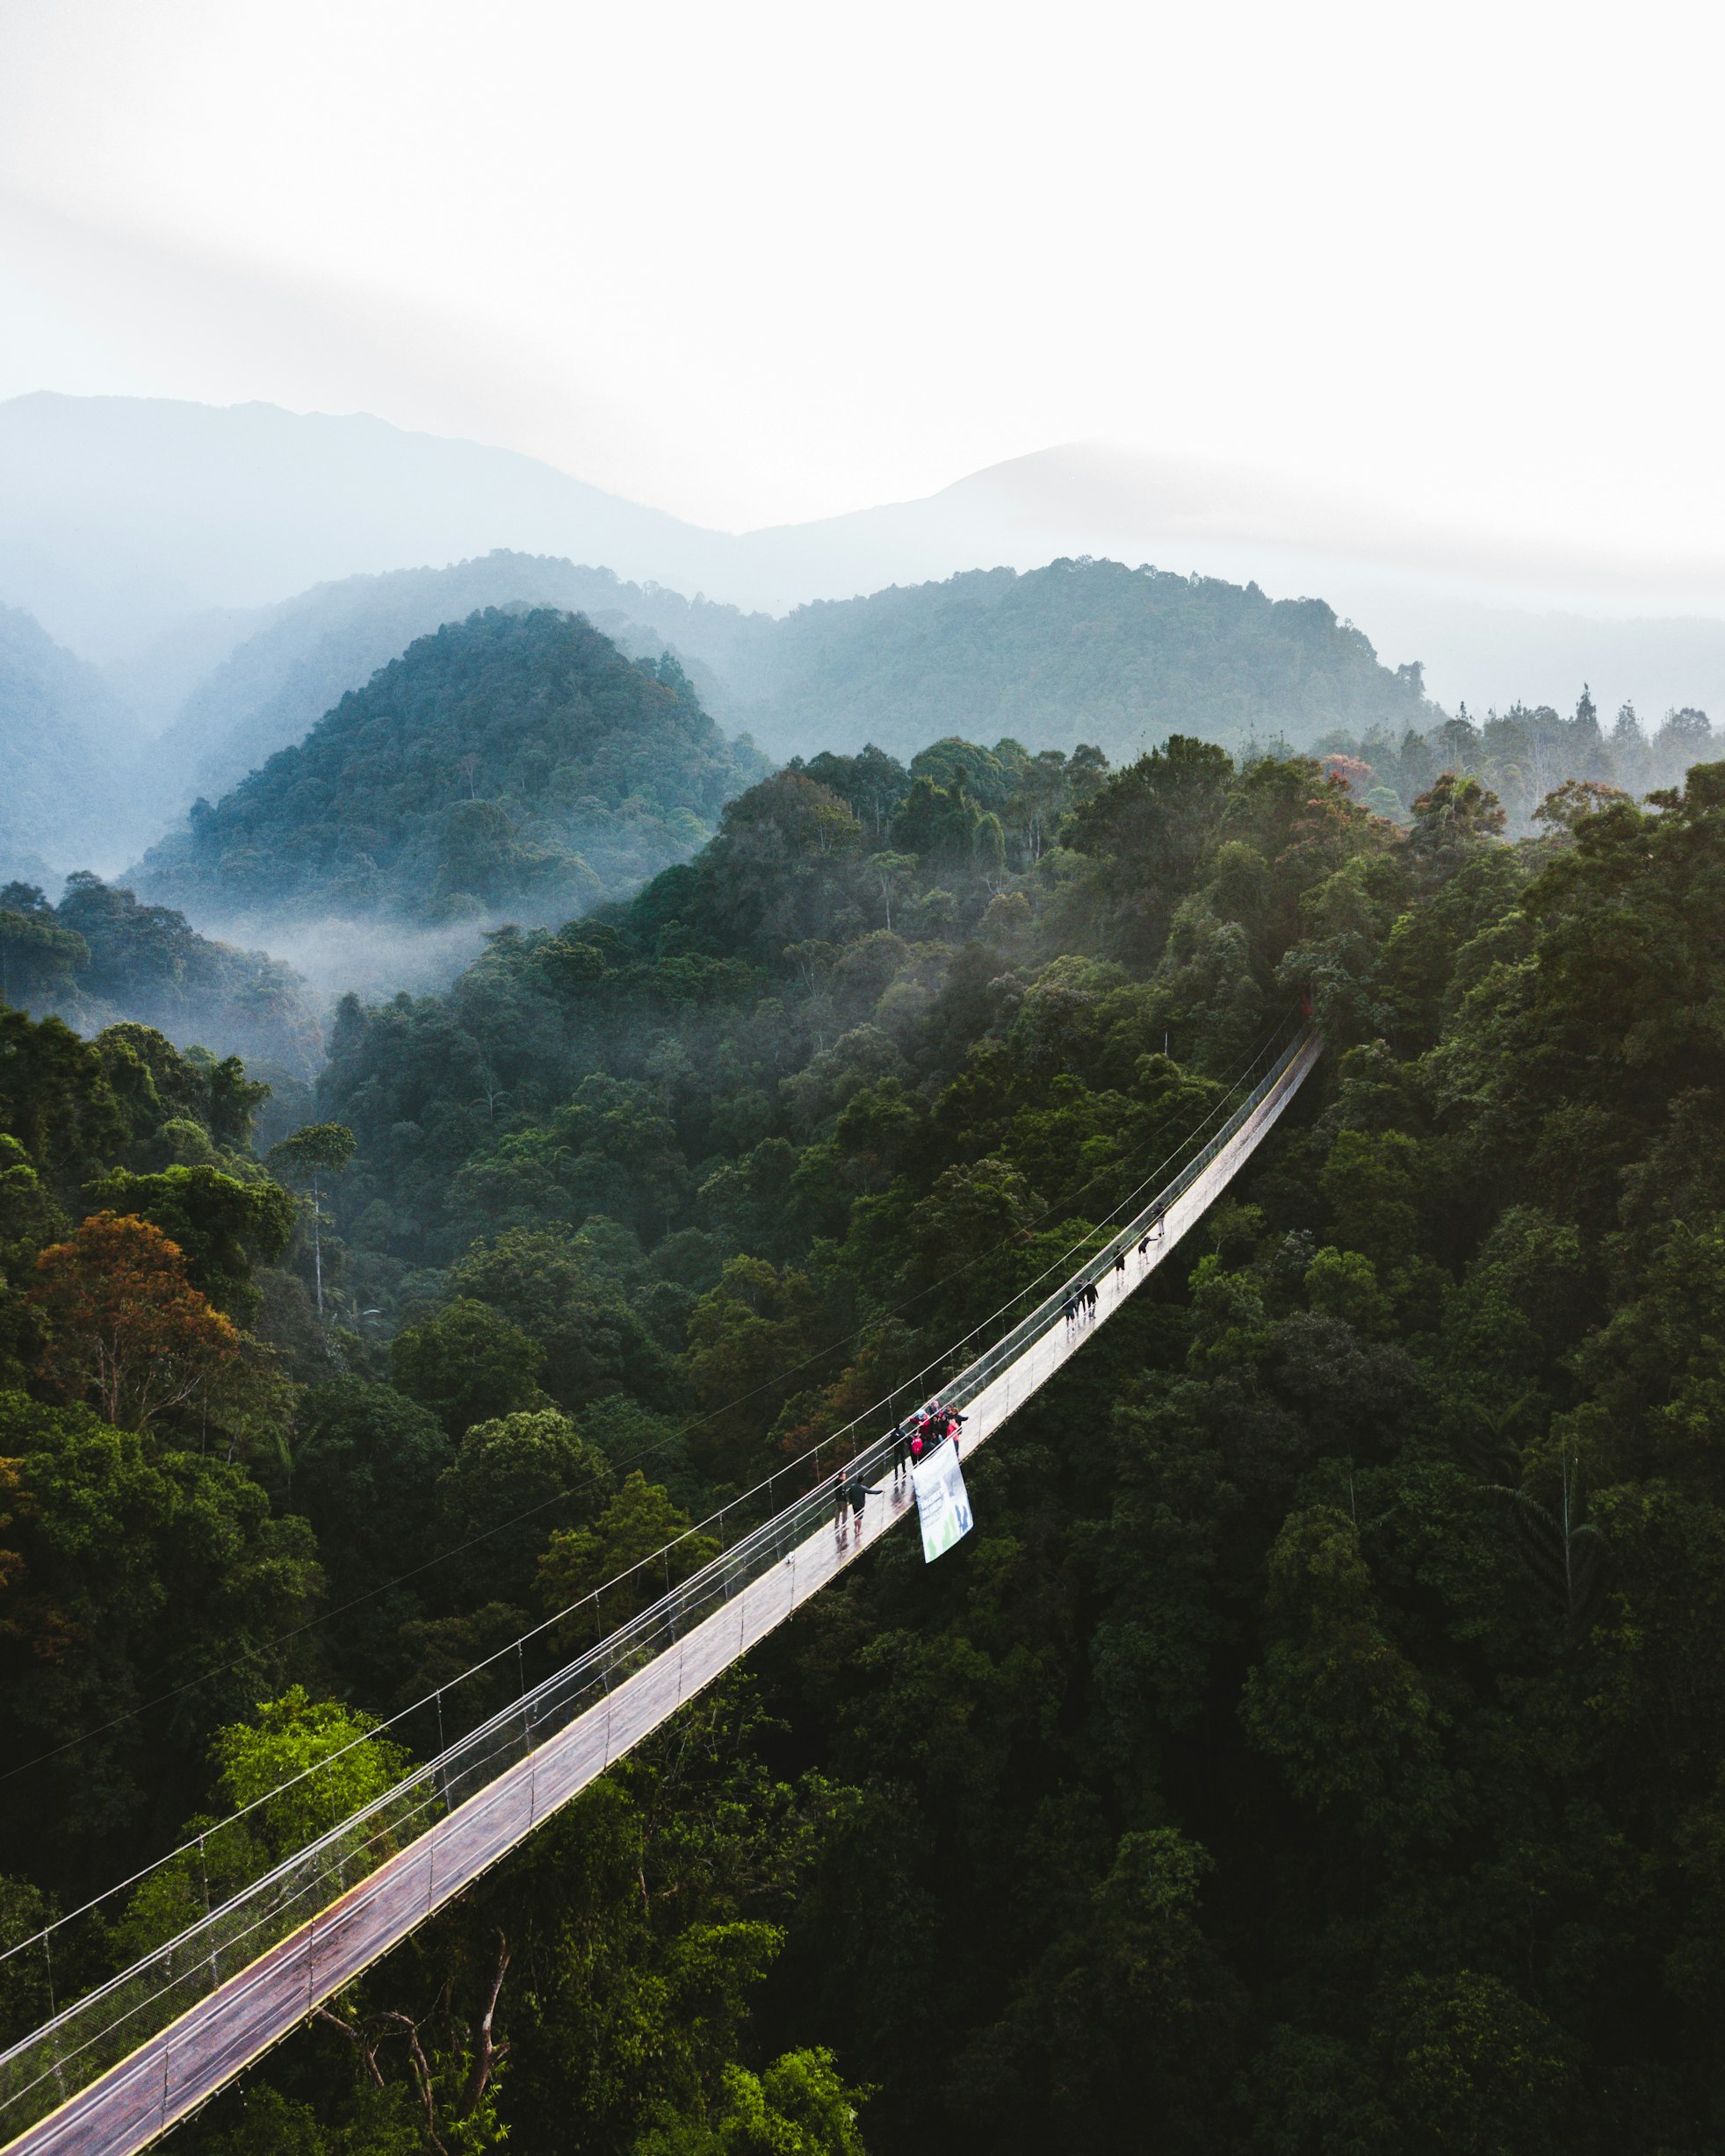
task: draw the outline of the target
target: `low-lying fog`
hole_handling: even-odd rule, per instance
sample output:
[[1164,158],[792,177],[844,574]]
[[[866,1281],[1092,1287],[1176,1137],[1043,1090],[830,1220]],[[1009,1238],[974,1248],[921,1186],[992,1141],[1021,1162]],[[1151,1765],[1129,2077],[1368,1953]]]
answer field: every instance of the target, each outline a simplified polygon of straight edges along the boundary
[[486,918],[415,929],[331,918],[314,922],[227,922],[187,913],[192,926],[206,936],[247,949],[264,951],[298,971],[316,999],[331,1005],[350,991],[367,1001],[378,1001],[404,990],[415,994],[442,990],[483,951],[486,934],[505,924]]

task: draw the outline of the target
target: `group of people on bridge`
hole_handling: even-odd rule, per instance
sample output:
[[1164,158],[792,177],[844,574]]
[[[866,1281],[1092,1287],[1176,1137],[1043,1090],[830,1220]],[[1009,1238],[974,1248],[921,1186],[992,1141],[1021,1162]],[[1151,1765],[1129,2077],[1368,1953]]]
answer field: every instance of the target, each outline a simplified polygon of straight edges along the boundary
[[[897,1496],[909,1474],[937,1444],[949,1439],[956,1449],[964,1417],[935,1398],[896,1424],[891,1432],[893,1492]],[[866,1485],[854,1463],[841,1471],[834,1486],[834,1532],[841,1542],[852,1526],[860,1537],[867,1497],[884,1494],[882,1487]],[[1071,1285],[1061,1309],[1067,1328],[1094,1316],[1099,1306],[1099,1291],[1094,1280],[1080,1280]],[[1164,1212],[1159,1206],[1145,1226],[1136,1249],[1141,1267],[1148,1263],[1151,1240],[1165,1232]],[[1115,1253],[1112,1269],[1117,1276],[1125,1274],[1128,1248],[1123,1243]]]
[[[1068,1329],[1096,1316],[1100,1298],[1096,1281],[1081,1280],[1071,1285],[1062,1306],[1062,1314]],[[1162,1234],[1165,1226],[1162,1210],[1158,1208],[1144,1229],[1136,1249],[1141,1268],[1148,1263],[1151,1237]],[[1127,1268],[1127,1250],[1123,1243],[1114,1257],[1112,1270],[1117,1277],[1124,1274]]]
[[[940,1443],[950,1441],[956,1452],[964,1416],[935,1398],[906,1417],[891,1430],[893,1492],[898,1495],[913,1470]],[[834,1530],[841,1541],[846,1538],[848,1526],[853,1525],[860,1537],[866,1499],[884,1493],[881,1486],[867,1486],[853,1464],[842,1471],[835,1486]]]

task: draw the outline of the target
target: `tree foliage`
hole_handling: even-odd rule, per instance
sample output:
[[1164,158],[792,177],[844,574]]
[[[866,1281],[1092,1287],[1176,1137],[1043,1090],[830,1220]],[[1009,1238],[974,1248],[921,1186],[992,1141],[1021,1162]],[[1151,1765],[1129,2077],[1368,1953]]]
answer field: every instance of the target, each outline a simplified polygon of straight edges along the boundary
[[[1458,752],[1379,814],[1356,768],[1283,754],[1238,761],[1186,735],[1126,765],[943,738],[906,764],[877,749],[812,757],[725,804],[711,842],[633,894],[551,926],[501,932],[447,993],[343,1005],[308,1121],[352,1132],[352,1159],[323,1191],[332,1283],[323,1323],[307,1303],[304,1234],[273,1254],[220,1209],[263,1189],[244,1078],[131,1028],[98,1037],[0,1013],[0,1339],[14,1383],[0,1420],[0,1744],[32,1765],[0,1788],[11,1924],[156,1850],[228,1799],[399,1706],[398,1741],[422,1758],[709,1561],[761,1481],[795,1488],[807,1448],[876,1428],[958,1341],[987,1338],[1160,1184],[1266,1033],[1310,1002],[1325,1056],[1240,1183],[967,1468],[978,1531],[935,1568],[894,1535],[188,2131],[219,2149],[569,2146],[612,2151],[1387,2150],[1708,2151],[1719,2138],[1725,1693],[1725,1151],[1719,1142],[1725,768],[1702,764],[1642,803],[1559,768],[1541,817]],[[295,1379],[263,1441],[239,1441],[200,1397],[148,1415],[100,1390],[93,1326],[128,1280],[141,1326],[227,1325],[201,1289],[239,1251]]]

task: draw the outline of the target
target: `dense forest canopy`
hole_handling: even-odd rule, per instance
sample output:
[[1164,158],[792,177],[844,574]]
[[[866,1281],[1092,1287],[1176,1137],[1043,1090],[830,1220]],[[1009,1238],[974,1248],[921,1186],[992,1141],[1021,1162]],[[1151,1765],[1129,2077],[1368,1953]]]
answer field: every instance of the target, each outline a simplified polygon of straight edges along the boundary
[[[0,724],[15,780],[9,825],[0,812],[0,873],[45,884],[58,872],[126,859],[200,797],[225,807],[226,797],[417,641],[480,610],[578,609],[627,657],[653,666],[668,653],[706,712],[790,758],[877,744],[904,758],[942,735],[1017,739],[1035,752],[1091,741],[1121,761],[1174,732],[1211,739],[1245,755],[1277,748],[1351,758],[1358,796],[1401,818],[1443,768],[1476,769],[1504,800],[1512,834],[1526,833],[1539,802],[1564,776],[1615,784],[1635,794],[1673,782],[1709,749],[1705,716],[1686,706],[1643,726],[1627,705],[1606,726],[1584,692],[1573,720],[1542,704],[1450,718],[1425,696],[1419,667],[1383,667],[1362,635],[1317,600],[1272,602],[1255,588],[1082,559],[1020,574],[1005,568],[800,608],[780,620],[552,558],[499,550],[473,560],[343,580],[249,615],[198,617],[161,647],[101,674],[52,645],[26,615],[0,617]],[[277,864],[271,854],[261,883],[224,829],[216,838],[224,869],[180,830],[150,857],[146,890],[221,923],[263,918]],[[648,875],[670,854],[579,829],[530,798],[525,804],[555,844],[588,862],[608,890]],[[336,845],[374,862],[367,828]],[[137,712],[170,718],[146,745]],[[526,890],[504,912],[532,910]],[[759,773],[744,757],[738,783]]]
[[146,895],[217,915],[454,921],[500,914],[548,920],[689,854],[706,838],[721,804],[763,768],[747,743],[730,744],[706,715],[675,660],[633,663],[583,619],[544,609],[522,613],[490,609],[415,641],[405,653],[327,713],[303,744],[281,751],[217,804],[195,804],[187,826],[148,854],[137,878]]
[[[253,1825],[209,1833],[229,1885],[370,1792],[334,1775],[309,1818],[291,1776],[660,1545],[714,1502],[847,1419],[1075,1244],[1204,1112],[1264,1026],[1309,995],[1328,1044],[1317,1075],[1228,1202],[970,1469],[978,1532],[933,1568],[899,1535],[182,2133],[214,2156],[566,2146],[601,2152],[1708,2152],[1724,2132],[1722,1903],[1725,1151],[1719,1139],[1725,767],[1704,763],[1648,803],[1571,789],[1519,840],[1479,775],[1441,770],[1397,822],[1309,757],[1237,760],[1184,735],[1130,764],[946,739],[915,760],[825,753],[740,793],[696,857],[562,926],[502,929],[447,994],[344,1004],[298,1143],[257,1157],[252,1081],[134,1026],[81,1041],[54,1020],[0,1013],[0,1922],[10,1937],[254,1796]],[[182,1869],[83,1940],[76,1987],[159,1938],[200,1885]],[[7,2034],[45,2010],[32,1963],[0,1987]]]

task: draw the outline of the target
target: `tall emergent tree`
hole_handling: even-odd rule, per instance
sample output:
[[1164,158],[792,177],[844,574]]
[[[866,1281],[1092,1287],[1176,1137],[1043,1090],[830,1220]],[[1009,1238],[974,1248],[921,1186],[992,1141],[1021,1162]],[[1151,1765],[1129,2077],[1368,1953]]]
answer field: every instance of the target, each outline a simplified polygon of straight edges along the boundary
[[350,1163],[357,1143],[353,1131],[345,1125],[333,1122],[305,1125],[271,1149],[266,1163],[278,1178],[308,1194],[313,1228],[315,1303],[320,1320],[323,1314],[321,1237],[322,1186],[340,1175]]

